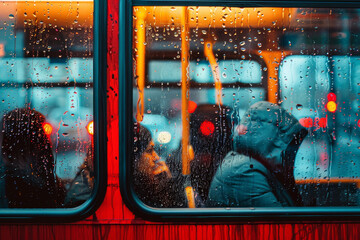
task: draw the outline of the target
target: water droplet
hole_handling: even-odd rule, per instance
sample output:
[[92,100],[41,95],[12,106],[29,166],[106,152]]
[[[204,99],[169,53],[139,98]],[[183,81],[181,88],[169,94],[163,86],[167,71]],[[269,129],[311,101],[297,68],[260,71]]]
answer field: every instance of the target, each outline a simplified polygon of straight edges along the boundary
[[241,41],[240,44],[240,46],[244,46],[245,45],[245,41]]
[[297,110],[301,110],[303,107],[303,105],[299,104],[297,104],[296,107]]
[[14,15],[13,14],[9,14],[9,19],[13,19],[14,17]]
[[69,133],[63,133],[62,135],[66,137],[67,135],[68,137]]

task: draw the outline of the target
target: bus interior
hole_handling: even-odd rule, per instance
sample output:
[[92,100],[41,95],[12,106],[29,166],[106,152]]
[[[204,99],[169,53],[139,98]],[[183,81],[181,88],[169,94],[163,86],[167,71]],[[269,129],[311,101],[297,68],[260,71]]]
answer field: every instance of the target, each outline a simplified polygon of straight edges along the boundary
[[[133,118],[151,130],[157,151],[166,162],[176,171],[184,174],[184,168],[188,168],[192,185],[206,201],[210,181],[226,152],[232,149],[232,135],[245,112],[253,103],[267,101],[280,106],[296,118],[309,131],[296,156],[294,171],[295,180],[306,206],[358,206],[359,166],[357,162],[360,154],[359,135],[360,120],[358,114],[359,97],[357,74],[359,70],[358,25],[359,9],[295,8],[272,8],[268,7],[250,8],[222,7],[175,7],[142,6],[133,8]],[[185,145],[191,145],[194,154],[184,153]],[[204,157],[204,151],[212,157]]]

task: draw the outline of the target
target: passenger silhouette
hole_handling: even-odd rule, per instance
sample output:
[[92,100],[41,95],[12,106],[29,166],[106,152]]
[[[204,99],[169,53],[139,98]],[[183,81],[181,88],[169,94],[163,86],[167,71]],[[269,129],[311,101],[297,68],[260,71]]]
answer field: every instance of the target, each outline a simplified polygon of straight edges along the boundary
[[154,143],[152,139],[151,134],[146,128],[136,123],[134,130],[134,156],[133,169],[134,189],[140,199],[146,204],[153,207],[186,207],[186,202],[184,194],[185,193],[184,186],[184,181],[181,179],[173,178],[171,173],[166,163],[161,160],[154,148]]
[[34,110],[27,108],[18,108],[4,115],[1,124],[1,131],[0,135],[2,140],[1,151],[5,167],[5,192],[9,207],[16,208],[47,208],[62,207],[64,199],[64,188],[56,176],[54,170],[54,158],[50,139],[45,133],[43,128],[45,121],[45,116]]
[[227,154],[214,177],[210,187],[207,205],[213,207],[267,207],[298,206],[302,206],[302,200],[295,184],[294,173],[294,163],[298,148],[307,134],[307,130],[301,126],[297,119],[291,115],[284,109],[274,104],[267,102],[259,102],[252,105],[244,115],[234,132],[234,150]]
[[79,170],[70,185],[66,194],[65,201],[65,207],[75,207],[80,205],[90,198],[93,190],[94,184],[94,147],[92,141],[88,146],[85,160],[83,164],[79,168]]
[[206,202],[211,181],[216,172],[219,165],[231,148],[231,127],[228,107],[211,104],[204,104],[198,106],[194,113],[190,114],[190,142],[194,151],[194,158],[191,162],[191,181],[192,185],[199,194],[203,202]]

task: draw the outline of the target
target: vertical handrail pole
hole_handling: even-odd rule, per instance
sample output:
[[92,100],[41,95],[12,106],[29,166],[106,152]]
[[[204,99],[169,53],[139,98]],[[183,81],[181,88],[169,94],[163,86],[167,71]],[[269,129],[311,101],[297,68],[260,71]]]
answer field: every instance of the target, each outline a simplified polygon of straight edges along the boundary
[[204,54],[207,58],[210,64],[214,80],[215,86],[215,96],[216,104],[218,105],[222,105],[222,85],[221,81],[220,74],[219,66],[216,60],[216,58],[213,52],[213,43],[212,43],[208,41],[206,42],[205,43],[204,50]]
[[184,176],[190,174],[190,161],[188,152],[190,131],[189,126],[189,114],[188,110],[189,94],[189,36],[188,11],[187,7],[181,7],[181,101],[182,105],[181,109],[182,125],[182,172]]
[[135,43],[136,73],[136,78],[138,91],[139,95],[138,97],[137,108],[136,119],[139,123],[143,120],[144,114],[144,99],[145,77],[145,54],[146,50],[145,47],[146,37],[145,39],[146,31],[145,21],[146,15],[146,7],[138,7],[134,13],[136,17],[135,30]]

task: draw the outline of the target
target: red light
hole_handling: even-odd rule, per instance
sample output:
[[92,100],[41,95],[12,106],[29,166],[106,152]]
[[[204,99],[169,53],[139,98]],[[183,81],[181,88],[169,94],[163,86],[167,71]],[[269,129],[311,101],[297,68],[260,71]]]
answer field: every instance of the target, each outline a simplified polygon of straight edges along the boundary
[[327,115],[326,118],[320,118],[319,123],[318,122],[319,127],[324,128],[328,127],[327,126]]
[[303,127],[308,128],[312,127],[316,127],[315,131],[321,127],[322,128],[326,128],[327,126],[327,116],[324,118],[318,118],[318,117],[314,119],[314,120],[308,117],[302,118],[299,121],[299,122]]
[[189,101],[188,104],[188,111],[189,113],[193,113],[196,109],[197,108],[197,104],[193,101]]
[[201,133],[206,136],[208,136],[212,134],[214,132],[215,128],[214,124],[212,122],[205,120],[205,121],[201,123],[200,128]]
[[[190,100],[188,103],[188,111],[189,113],[193,113],[195,111],[197,107],[197,103],[193,101]],[[178,99],[171,101],[171,107],[175,110],[180,110],[181,108],[181,100],[176,100]]]
[[327,96],[328,101],[331,102],[329,101],[334,101],[335,103],[336,99],[336,94],[332,93],[329,93]]
[[43,129],[46,135],[50,135],[52,133],[53,127],[50,125],[52,124],[46,123],[43,124]]
[[95,134],[94,133],[94,130],[93,121],[89,122],[89,123],[86,128],[87,128],[88,133],[91,135]]
[[307,118],[301,118],[299,121],[299,122],[303,127],[308,128],[312,127],[313,125],[313,120],[311,118],[305,117]]

